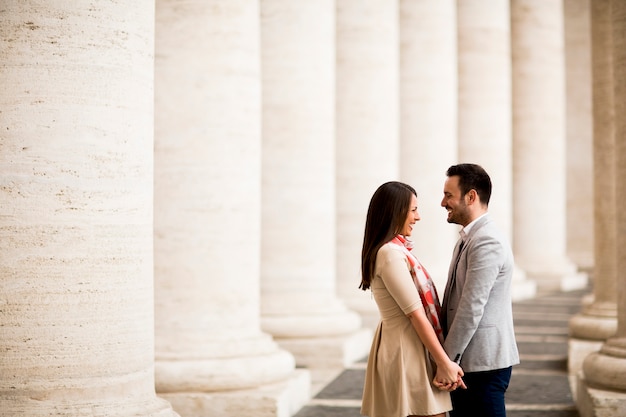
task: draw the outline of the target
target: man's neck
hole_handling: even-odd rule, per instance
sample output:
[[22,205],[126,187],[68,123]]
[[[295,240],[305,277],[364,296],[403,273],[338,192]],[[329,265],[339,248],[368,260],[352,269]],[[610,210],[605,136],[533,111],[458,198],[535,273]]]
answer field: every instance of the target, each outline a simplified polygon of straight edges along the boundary
[[470,221],[465,225],[464,225],[463,229],[466,229],[468,226],[473,225],[474,222],[484,215],[487,214],[487,210],[481,210],[473,216],[472,217]]

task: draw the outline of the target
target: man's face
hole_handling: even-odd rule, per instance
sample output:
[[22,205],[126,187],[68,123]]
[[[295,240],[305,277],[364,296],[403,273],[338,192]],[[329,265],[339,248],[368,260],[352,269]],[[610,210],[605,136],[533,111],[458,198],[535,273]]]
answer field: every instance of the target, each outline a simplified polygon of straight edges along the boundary
[[447,220],[449,223],[453,223],[465,226],[469,223],[469,211],[466,200],[466,196],[461,194],[461,190],[459,187],[459,176],[451,176],[446,179],[443,192],[444,196],[441,202],[441,206],[447,210]]

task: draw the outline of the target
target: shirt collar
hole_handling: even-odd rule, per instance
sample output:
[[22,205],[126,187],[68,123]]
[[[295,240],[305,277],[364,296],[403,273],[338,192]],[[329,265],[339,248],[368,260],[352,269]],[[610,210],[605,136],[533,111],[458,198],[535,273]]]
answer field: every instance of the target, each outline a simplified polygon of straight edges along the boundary
[[488,211],[475,219],[463,228],[460,231],[461,239],[464,240],[478,220],[487,215]]

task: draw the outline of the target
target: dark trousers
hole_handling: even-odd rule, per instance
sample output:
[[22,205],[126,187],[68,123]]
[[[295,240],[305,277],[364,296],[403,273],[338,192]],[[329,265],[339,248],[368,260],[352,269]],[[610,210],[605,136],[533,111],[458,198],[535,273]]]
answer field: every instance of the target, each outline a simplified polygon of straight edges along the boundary
[[452,392],[451,396],[453,409],[450,413],[450,417],[506,417],[505,402],[505,393],[508,387],[511,377],[512,367],[481,372],[475,372],[465,373],[463,379],[468,389],[458,389]]

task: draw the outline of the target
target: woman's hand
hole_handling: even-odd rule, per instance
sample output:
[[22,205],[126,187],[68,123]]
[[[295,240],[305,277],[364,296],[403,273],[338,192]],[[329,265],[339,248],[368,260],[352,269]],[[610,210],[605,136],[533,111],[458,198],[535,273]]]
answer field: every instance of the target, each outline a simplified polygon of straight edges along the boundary
[[458,388],[466,389],[467,388],[462,378],[464,373],[460,366],[449,359],[443,366],[439,365],[437,367],[437,372],[433,381],[433,383],[438,389],[450,392],[455,390]]
[[429,352],[432,358],[437,365],[437,371],[432,383],[440,389],[450,391],[460,388],[466,388],[465,384],[461,377],[465,374],[460,366],[449,358],[438,339],[432,326],[426,317],[425,312],[423,308],[418,308],[407,315],[418,335]]
[[433,380],[433,384],[439,389],[443,391],[447,391],[450,392],[455,390],[458,388],[467,389],[467,388],[464,382],[460,376],[456,382],[447,384],[441,383],[435,380]]

